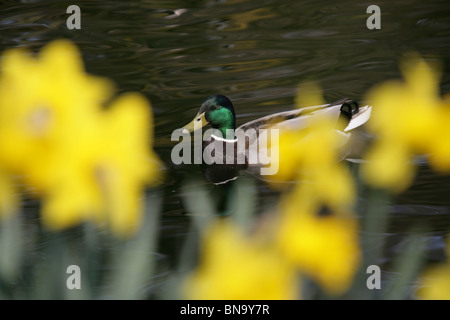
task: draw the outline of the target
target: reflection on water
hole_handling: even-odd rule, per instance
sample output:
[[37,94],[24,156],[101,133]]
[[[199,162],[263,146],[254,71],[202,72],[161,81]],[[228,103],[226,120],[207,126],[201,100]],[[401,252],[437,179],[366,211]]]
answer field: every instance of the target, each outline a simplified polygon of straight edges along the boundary
[[[30,47],[37,50],[49,41],[61,37],[72,39],[81,48],[88,72],[114,79],[120,91],[141,91],[152,101],[155,115],[155,149],[165,162],[168,169],[161,237],[161,250],[169,261],[184,240],[189,220],[184,214],[178,191],[180,182],[186,174],[196,175],[197,171],[182,172],[172,167],[170,159],[171,142],[170,135],[173,130],[190,121],[205,97],[217,93],[229,96],[235,105],[238,125],[257,117],[291,108],[298,83],[308,79],[318,80],[323,87],[326,100],[330,101],[345,97],[361,100],[369,87],[384,80],[399,77],[398,60],[405,52],[416,51],[432,59],[439,58],[444,66],[442,92],[450,92],[450,3],[446,1],[377,1],[382,13],[381,30],[367,30],[366,25],[366,9],[370,2],[358,2],[347,0],[334,3],[326,1],[248,1],[244,0],[202,1],[141,1],[77,1],[82,13],[81,30],[66,30],[67,2],[41,1],[19,4],[14,1],[4,3],[0,10],[1,50],[10,47]],[[416,182],[407,192],[398,196],[391,207],[392,223],[387,237],[401,235],[414,222],[430,224],[435,232],[430,237],[438,236],[450,228],[449,176],[437,176],[421,163]],[[276,195],[260,182],[261,206],[268,206]],[[442,242],[437,240],[431,243],[433,248],[440,248]],[[391,252],[399,248],[392,243]]]

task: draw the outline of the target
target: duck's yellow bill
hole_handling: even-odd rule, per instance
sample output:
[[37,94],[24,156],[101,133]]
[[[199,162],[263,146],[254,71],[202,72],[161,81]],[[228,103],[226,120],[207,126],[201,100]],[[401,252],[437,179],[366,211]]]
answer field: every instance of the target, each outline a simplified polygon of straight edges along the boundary
[[182,128],[183,132],[185,130],[188,132],[193,132],[200,129],[206,125],[208,124],[208,123],[205,118],[205,112],[201,113],[198,113],[194,119],[189,123]]

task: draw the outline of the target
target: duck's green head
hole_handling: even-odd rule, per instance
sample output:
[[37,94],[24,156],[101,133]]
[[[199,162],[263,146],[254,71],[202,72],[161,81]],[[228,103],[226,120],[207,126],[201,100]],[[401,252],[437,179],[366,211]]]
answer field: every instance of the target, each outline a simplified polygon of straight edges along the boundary
[[183,127],[183,130],[187,130],[188,132],[192,132],[201,128],[209,124],[214,128],[220,130],[223,137],[226,137],[226,129],[235,129],[235,112],[232,103],[226,96],[220,95],[214,95],[207,98],[202,104],[198,113],[190,123]]

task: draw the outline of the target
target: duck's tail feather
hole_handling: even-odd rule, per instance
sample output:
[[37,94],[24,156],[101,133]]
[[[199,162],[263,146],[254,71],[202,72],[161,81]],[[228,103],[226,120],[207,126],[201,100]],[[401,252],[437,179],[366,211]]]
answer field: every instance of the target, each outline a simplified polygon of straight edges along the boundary
[[362,125],[368,121],[371,115],[372,107],[372,106],[367,105],[362,107],[358,107],[352,114],[351,118],[347,126],[345,127],[344,132],[347,132],[361,126]]

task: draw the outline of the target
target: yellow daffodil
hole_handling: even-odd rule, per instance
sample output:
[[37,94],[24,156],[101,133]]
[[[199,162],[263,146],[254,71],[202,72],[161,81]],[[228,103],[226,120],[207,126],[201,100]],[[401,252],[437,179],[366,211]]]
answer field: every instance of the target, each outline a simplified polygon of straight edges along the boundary
[[339,207],[347,207],[353,203],[355,190],[350,172],[340,161],[342,157],[342,152],[341,147],[345,144],[346,138],[341,134],[335,130],[335,123],[326,117],[322,117],[311,121],[307,127],[299,130],[291,129],[281,129],[278,144],[270,147],[279,152],[279,170],[271,179],[275,186],[280,182],[297,180],[297,184],[308,184],[308,187],[315,190],[314,195],[321,199],[322,203],[327,203],[327,205]]
[[401,191],[410,185],[414,176],[414,171],[410,164],[412,155],[426,154],[430,156],[431,164],[440,169],[450,169],[450,150],[448,122],[450,118],[450,111],[448,107],[444,107],[439,96],[439,74],[431,65],[420,59],[414,58],[405,61],[402,66],[405,82],[390,81],[376,87],[369,92],[368,99],[372,102],[374,107],[371,118],[367,126],[380,139],[367,154],[368,165],[362,166],[362,174],[368,182],[377,187],[387,188],[393,191]]
[[409,150],[406,144],[401,143],[397,143],[392,140],[386,140],[383,142],[378,143],[369,150],[365,157],[368,163],[362,167],[362,173],[367,181],[376,186],[381,187],[386,187],[395,192],[401,191],[407,188],[412,183],[414,176],[414,171],[410,164],[411,158]]
[[258,300],[293,299],[298,298],[296,287],[297,283],[294,271],[268,244],[261,243],[256,240],[243,235],[232,225],[224,220],[213,224],[208,230],[203,242],[203,249],[200,264],[194,272],[188,276],[183,287],[183,296],[189,299]]
[[[422,277],[422,286],[417,290],[417,295],[420,299],[429,300],[450,300],[450,261],[428,268],[424,273]],[[450,256],[450,246],[448,242],[447,247],[447,260]]]
[[149,135],[151,119],[150,107],[146,100],[139,94],[125,94],[117,99],[103,115],[93,129],[92,134],[73,142],[68,153],[61,155],[66,157],[58,160],[65,165],[58,167],[59,175],[55,180],[60,182],[60,187],[49,193],[43,208],[43,218],[49,227],[59,228],[83,218],[80,213],[93,216],[94,220],[100,223],[105,222],[119,235],[128,235],[136,230],[141,220],[142,203],[141,194],[144,186],[155,182],[158,177],[159,161],[154,153],[147,148],[151,143]]
[[[280,130],[280,135],[278,140],[275,144],[270,146],[271,152],[278,152],[279,157],[274,157],[272,161],[278,160],[278,172],[270,177],[270,179],[274,186],[280,186],[276,183],[295,181],[301,173],[310,173],[312,169],[316,169],[321,168],[324,163],[335,162],[336,153],[336,147],[342,145],[343,137],[335,132],[336,123],[326,117],[316,119],[312,119],[305,127],[300,129],[274,126],[272,127]],[[320,88],[315,82],[306,82],[299,85],[298,92],[295,99],[295,103],[298,108],[309,106],[325,104],[324,103]]]
[[16,210],[18,206],[17,199],[14,190],[13,184],[10,177],[4,172],[0,170],[0,218],[6,218],[12,215]]
[[450,300],[450,264],[445,264],[443,265],[437,266],[429,270],[425,273],[423,277],[424,281],[423,286],[418,290],[417,295],[420,299],[429,300]]
[[153,142],[151,107],[145,98],[135,93],[123,95],[111,103],[106,110],[103,105],[112,95],[112,84],[104,79],[87,75],[84,71],[80,55],[76,47],[68,41],[56,41],[43,48],[36,59],[20,49],[11,50],[3,54],[0,81],[0,167],[10,174],[19,175],[29,187],[35,188],[43,200],[42,221],[46,227],[57,230],[75,225],[83,221],[90,220],[110,227],[118,236],[127,236],[133,233],[139,225],[142,206],[141,199],[144,186],[154,182],[158,175],[159,162],[150,147]]
[[24,174],[24,178],[37,189],[42,190],[48,187],[56,160],[54,156],[59,153],[58,148],[65,145],[69,137],[77,135],[78,131],[82,130],[84,121],[89,122],[91,117],[100,110],[99,102],[105,101],[111,94],[111,84],[104,79],[87,76],[84,72],[78,51],[74,45],[66,41],[56,41],[45,47],[37,58],[30,56],[28,52],[16,49],[5,52],[2,57],[2,73],[0,79],[0,135],[1,139],[0,158],[2,165],[20,174]]
[[435,125],[434,132],[436,138],[430,137],[428,148],[430,150],[428,158],[433,168],[440,172],[449,174],[450,170],[450,128],[448,124],[450,123],[450,95],[447,95],[447,99],[445,97],[440,109],[439,120]]
[[[348,213],[353,205],[355,197],[355,189],[352,177],[348,169],[340,162],[344,154],[342,148],[347,141],[347,137],[336,130],[336,122],[325,116],[311,119],[303,129],[281,129],[278,145],[270,147],[279,151],[279,171],[273,178],[274,184],[286,181],[294,181],[294,187],[282,197],[279,227],[277,231],[276,243],[281,253],[301,271],[316,280],[327,293],[339,294],[348,289],[359,264],[360,254],[357,223],[352,215]],[[318,214],[324,209],[332,213],[325,216]],[[317,100],[317,90],[313,90],[315,98]]]
[[280,224],[277,234],[277,243],[281,252],[303,272],[317,281],[325,291],[331,294],[340,294],[346,291],[352,283],[353,277],[359,265],[360,257],[360,251],[358,235],[358,223],[350,213],[335,212],[327,207],[318,208],[318,200],[314,198],[317,191],[306,188],[299,188],[283,199]]

